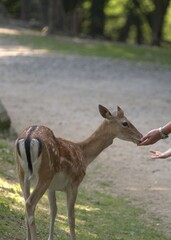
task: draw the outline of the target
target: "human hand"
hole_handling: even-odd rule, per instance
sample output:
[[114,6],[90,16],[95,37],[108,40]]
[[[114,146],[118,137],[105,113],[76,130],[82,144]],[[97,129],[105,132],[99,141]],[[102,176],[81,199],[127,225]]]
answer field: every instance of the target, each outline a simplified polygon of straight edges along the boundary
[[154,129],[150,131],[142,138],[141,137],[140,144],[139,142],[138,146],[150,145],[156,143],[159,139],[160,141],[161,137],[158,129]]
[[151,150],[150,152],[154,154],[150,157],[154,159],[160,158],[164,158],[162,159],[167,158],[171,156],[171,148],[169,149],[164,152],[163,153],[159,151],[155,151]]
[[164,155],[165,154],[159,151],[151,150],[150,152],[152,153],[151,158],[154,159],[162,158],[166,158],[166,156]]

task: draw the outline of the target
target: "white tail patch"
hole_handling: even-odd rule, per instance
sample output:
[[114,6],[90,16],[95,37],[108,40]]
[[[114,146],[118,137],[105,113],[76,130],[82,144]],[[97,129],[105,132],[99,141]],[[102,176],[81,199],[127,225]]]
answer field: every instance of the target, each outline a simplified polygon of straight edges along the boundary
[[[40,165],[41,160],[40,147],[40,141],[34,138],[32,139],[31,140],[30,145],[31,163],[32,163],[33,171],[32,175],[30,177],[30,172],[29,172],[27,159],[25,147],[25,140],[23,139],[19,139],[17,145],[18,143],[18,151],[19,161],[27,177],[29,177],[29,179],[34,178],[38,179],[38,172]],[[40,153],[40,157],[39,155]]]
[[38,140],[34,138],[33,138],[30,143],[30,145],[31,158],[33,169],[33,173],[31,177],[36,178],[37,181],[38,177],[38,171],[40,166],[41,160],[41,153],[39,157],[40,145],[40,144],[39,140]]
[[28,167],[27,158],[25,150],[25,140],[23,139],[19,139],[17,143],[18,149],[18,155],[20,164],[26,175],[27,176],[29,175],[29,171]]

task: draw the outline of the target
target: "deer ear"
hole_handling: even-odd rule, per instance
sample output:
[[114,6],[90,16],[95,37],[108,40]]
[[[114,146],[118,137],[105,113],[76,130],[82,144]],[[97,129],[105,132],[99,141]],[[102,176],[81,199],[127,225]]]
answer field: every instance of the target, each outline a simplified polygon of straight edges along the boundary
[[122,117],[124,117],[124,112],[118,105],[117,108],[117,116],[121,118]]
[[108,119],[109,121],[112,117],[113,119],[113,116],[107,108],[101,105],[99,105],[99,111],[102,117]]

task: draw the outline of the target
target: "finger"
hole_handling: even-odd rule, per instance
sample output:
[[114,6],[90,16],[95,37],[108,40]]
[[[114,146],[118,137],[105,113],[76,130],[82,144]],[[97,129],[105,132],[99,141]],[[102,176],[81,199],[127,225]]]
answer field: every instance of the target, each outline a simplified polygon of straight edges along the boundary
[[156,154],[158,152],[154,150],[150,150],[151,153]]
[[139,145],[141,146],[145,145],[149,145],[149,139],[148,138],[146,139],[145,140],[140,142]]
[[152,159],[156,159],[160,157],[159,156],[153,155],[151,157]]
[[147,139],[149,138],[147,136],[143,136],[140,140],[142,142],[146,140]]
[[156,151],[151,157],[151,158],[156,159],[163,158],[162,153],[158,151]]

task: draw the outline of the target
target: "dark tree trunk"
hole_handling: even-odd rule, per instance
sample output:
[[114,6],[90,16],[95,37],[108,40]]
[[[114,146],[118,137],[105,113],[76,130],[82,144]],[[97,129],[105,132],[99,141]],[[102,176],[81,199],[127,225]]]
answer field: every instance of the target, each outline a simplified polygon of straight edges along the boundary
[[127,16],[127,20],[126,20],[125,24],[119,31],[118,41],[122,42],[126,42],[127,39],[129,34],[130,28],[133,23],[133,18],[132,9]]
[[131,26],[135,26],[136,28],[136,43],[141,44],[143,43],[143,39],[142,24],[141,14],[136,10],[141,6],[139,6],[139,2],[136,0],[130,0],[127,5],[126,7],[127,17],[125,24],[120,30],[118,38],[118,41],[125,42],[126,42],[129,35],[130,30]]
[[136,43],[138,44],[142,44],[144,40],[142,28],[142,22],[140,17],[138,16],[136,17],[135,18],[136,32]]
[[40,0],[41,10],[42,15],[41,13],[42,17],[42,23],[43,27],[46,26],[48,26],[48,14],[49,10],[48,12],[49,8],[49,1],[47,0]]
[[164,18],[166,14],[168,6],[169,6],[170,0],[153,0],[153,1],[155,5],[155,9],[153,13],[152,14],[152,45],[155,46],[160,46],[162,38],[162,33],[164,22]]
[[105,18],[104,8],[106,4],[109,1],[105,0],[93,0],[92,3],[90,11],[90,35],[95,36],[103,36],[104,32],[104,28]]
[[77,5],[80,0],[63,0],[63,3],[64,9],[66,13],[72,11],[76,8]]
[[49,26],[48,24],[49,30],[49,34],[54,34],[56,32],[62,32],[64,29],[64,19],[65,15],[63,7],[62,0],[50,0],[49,3]]
[[67,13],[65,19],[65,32],[72,36],[75,35],[79,34],[81,32],[81,28],[83,16],[82,10],[81,8],[77,8]]
[[30,18],[30,0],[21,0],[21,17],[22,21],[28,21]]
[[49,3],[49,13],[48,30],[49,34],[60,33],[66,33],[70,35],[74,35],[78,34],[81,28],[82,17],[82,13],[81,9],[77,8],[76,7],[79,0],[50,0]]

